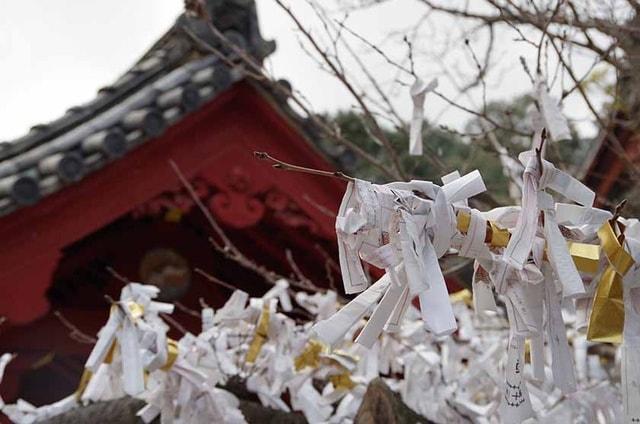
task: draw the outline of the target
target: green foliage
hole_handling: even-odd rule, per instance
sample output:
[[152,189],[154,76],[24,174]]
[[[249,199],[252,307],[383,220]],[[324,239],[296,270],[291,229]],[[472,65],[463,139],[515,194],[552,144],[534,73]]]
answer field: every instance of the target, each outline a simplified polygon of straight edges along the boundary
[[[523,95],[509,102],[495,102],[488,104],[486,112],[487,116],[502,127],[495,130],[494,133],[499,143],[507,149],[511,157],[516,158],[520,152],[530,149],[531,137],[519,135],[508,129],[512,128],[522,133],[531,134],[533,130],[531,123],[531,111],[535,109],[534,99],[528,95]],[[570,126],[572,139],[547,143],[546,158],[561,168],[573,171],[581,165],[587,154],[588,140],[580,139],[574,128]],[[467,125],[467,131],[481,131],[480,118],[476,118],[469,121]]]
[[[498,202],[506,204],[511,203],[508,194],[508,178],[504,173],[499,157],[489,142],[479,117],[467,121],[465,132],[474,136],[464,138],[452,131],[432,126],[425,122],[423,133],[424,155],[420,157],[410,156],[408,152],[408,130],[404,128],[386,128],[385,133],[399,156],[400,162],[411,178],[427,180],[440,183],[441,176],[458,169],[462,175],[476,169],[480,171],[487,187]],[[505,128],[513,128],[522,133],[532,133],[530,111],[534,106],[532,96],[525,95],[517,98],[510,102],[494,102],[487,105],[486,115],[505,129],[499,128],[493,132],[498,142],[506,148],[512,158],[516,159],[519,153],[530,148],[530,137],[517,134]],[[351,111],[347,112],[339,112],[330,118],[339,129],[343,136],[361,146],[386,166],[391,167],[391,160],[386,150],[374,141],[368,132],[361,116]],[[377,169],[361,158],[343,148],[336,149],[335,145],[326,139],[322,146],[339,160],[341,168],[351,175],[379,183],[387,182],[386,177]],[[555,163],[570,170],[581,163],[586,154],[586,141],[578,139],[573,131],[573,138],[559,143],[549,143],[546,156]]]
[[[425,124],[423,136],[424,144],[424,153],[423,157],[409,156],[408,151],[408,133],[406,129],[385,129],[386,135],[398,154],[401,163],[405,170],[411,174],[411,178],[427,180],[440,183],[441,176],[456,170],[463,174],[479,168],[487,185],[494,191],[506,197],[507,187],[499,161],[494,153],[464,142],[456,133]],[[353,112],[339,112],[332,118],[344,137],[358,144],[384,164],[391,167],[391,161],[385,149],[374,141],[367,131],[361,117]],[[340,164],[346,172],[357,177],[380,183],[387,182],[385,177],[380,171],[364,160],[343,149],[338,155]],[[438,165],[444,165],[443,169]]]

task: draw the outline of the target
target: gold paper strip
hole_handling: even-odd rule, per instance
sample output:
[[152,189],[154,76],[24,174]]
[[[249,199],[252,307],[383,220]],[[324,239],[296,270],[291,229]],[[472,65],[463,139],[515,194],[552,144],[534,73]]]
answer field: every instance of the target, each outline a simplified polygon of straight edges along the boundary
[[179,351],[178,342],[172,339],[167,338],[167,360],[165,364],[160,369],[164,371],[168,371],[172,367],[176,360],[178,356]]
[[357,385],[351,380],[349,372],[346,371],[342,373],[329,376],[329,380],[336,389],[340,390],[351,390]]
[[115,340],[114,340],[111,345],[103,362],[107,364],[111,364],[115,355],[116,347],[117,349],[117,344]]
[[585,273],[594,274],[598,272],[600,259],[600,246],[590,244],[574,242],[569,242],[568,245],[569,252],[578,270]]
[[595,292],[587,332],[587,340],[611,343],[621,343],[624,323],[623,277],[634,263],[633,258],[624,249],[608,220],[598,231],[598,235],[601,245],[609,264],[603,273]]
[[450,301],[452,303],[460,302],[464,302],[467,306],[472,306],[473,304],[471,291],[467,289],[463,289],[449,295]]
[[[510,236],[509,230],[498,227],[493,221],[488,221],[489,227],[487,231],[490,237],[488,242],[491,246],[498,247],[505,247],[508,243]],[[459,211],[456,216],[457,226],[458,231],[464,234],[468,232],[471,220],[471,215],[463,211]]]
[[457,230],[463,233],[467,233],[470,225],[470,221],[471,219],[470,215],[464,212],[460,211],[457,215]]
[[134,321],[138,319],[143,316],[144,312],[144,307],[141,305],[133,301],[126,301],[126,306],[130,313]]
[[607,257],[611,265],[615,268],[617,273],[624,276],[635,262],[629,253],[624,250],[610,223],[607,221],[598,231],[598,236],[601,241],[602,249]]
[[245,360],[246,363],[254,363],[258,356],[263,345],[267,339],[270,315],[268,305],[264,304],[262,312],[255,330],[255,334],[247,352]]
[[491,238],[490,245],[497,247],[506,247],[508,243],[510,238],[510,234],[508,230],[500,228],[493,222],[489,220],[491,231]]
[[297,356],[294,360],[295,370],[299,371],[306,367],[309,367],[313,369],[319,367],[321,358],[320,359],[320,355],[325,349],[325,345],[318,341],[314,340],[310,340],[305,348],[301,354]]
[[92,377],[92,373],[89,369],[85,368],[82,374],[77,388],[75,393],[75,397],[78,402],[81,398]]

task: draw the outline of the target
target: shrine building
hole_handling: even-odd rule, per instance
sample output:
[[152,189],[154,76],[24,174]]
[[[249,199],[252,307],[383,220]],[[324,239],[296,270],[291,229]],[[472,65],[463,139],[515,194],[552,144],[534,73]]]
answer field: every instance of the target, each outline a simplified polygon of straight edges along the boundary
[[207,10],[217,31],[213,31],[206,21],[185,13],[131,68],[111,84],[100,89],[92,101],[72,107],[55,121],[34,126],[25,136],[0,144],[0,235],[5,249],[0,257],[0,315],[7,319],[0,328],[0,351],[18,354],[8,367],[0,391],[6,403],[21,397],[36,405],[52,402],[74,391],[91,345],[76,339],[54,314],[55,310],[84,333],[94,336],[107,317],[109,308],[105,295],[116,298],[123,284],[110,269],[131,280],[159,285],[163,300],[181,303],[173,317],[189,329],[197,331],[200,322],[189,310],[200,311],[200,299],[218,308],[230,294],[229,289],[212,283],[193,270],[199,269],[257,296],[270,287],[261,276],[216,251],[208,240],[214,233],[169,164],[172,160],[194,186],[198,197],[235,244],[252,261],[284,275],[292,274],[292,261],[302,274],[315,281],[326,281],[325,256],[336,257],[334,219],[346,183],[316,176],[277,171],[254,158],[253,151],[266,151],[283,160],[314,168],[333,169],[332,161],[315,144],[313,126],[288,106],[288,83],[254,80],[216,33],[220,32],[260,64],[276,47],[261,36],[253,0],[207,0]]

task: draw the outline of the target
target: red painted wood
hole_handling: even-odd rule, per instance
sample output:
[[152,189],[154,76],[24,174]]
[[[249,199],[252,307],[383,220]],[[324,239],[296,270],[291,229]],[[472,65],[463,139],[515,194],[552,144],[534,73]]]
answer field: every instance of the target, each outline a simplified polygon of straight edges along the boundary
[[161,137],[150,141],[81,181],[37,203],[0,219],[0,238],[6,247],[0,259],[0,314],[15,324],[26,323],[43,315],[48,310],[44,295],[61,249],[87,236],[164,191],[177,188],[179,184],[167,161],[174,160],[188,177],[199,175],[218,185],[223,184],[233,168],[237,166],[250,176],[253,191],[263,190],[275,186],[296,198],[296,202],[318,225],[320,233],[329,240],[334,237],[333,220],[303,198],[303,194],[335,211],[345,184],[335,180],[276,171],[251,157],[254,150],[266,150],[285,160],[316,168],[331,169],[330,165],[276,108],[247,83],[239,83],[170,129]]
[[618,186],[624,188],[624,175],[626,164],[614,147],[616,140],[620,143],[628,160],[633,163],[637,163],[640,155],[640,136],[619,123],[627,120],[627,117],[621,111],[615,117],[612,126],[608,128],[602,143],[592,161],[589,165],[587,172],[583,179],[584,183],[596,192],[596,197],[595,206],[600,207],[604,207],[607,203],[610,192],[614,191]]

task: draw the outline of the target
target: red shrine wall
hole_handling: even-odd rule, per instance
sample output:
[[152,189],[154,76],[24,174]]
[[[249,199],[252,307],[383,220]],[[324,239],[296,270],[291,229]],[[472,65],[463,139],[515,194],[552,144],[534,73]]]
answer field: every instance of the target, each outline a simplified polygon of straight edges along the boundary
[[[108,315],[104,293],[116,298],[122,284],[104,269],[109,266],[128,278],[140,281],[146,275],[160,278],[178,294],[174,297],[190,309],[199,310],[199,297],[217,308],[227,296],[226,289],[212,284],[192,271],[200,268],[255,295],[262,293],[267,289],[262,279],[214,251],[208,240],[212,232],[190,197],[181,187],[168,162],[172,159],[194,184],[199,196],[241,250],[256,261],[286,275],[292,273],[284,251],[289,248],[302,272],[315,281],[326,281],[324,262],[319,248],[335,257],[334,217],[315,205],[319,204],[332,211],[337,210],[345,183],[318,177],[277,171],[253,158],[252,151],[267,151],[282,159],[315,168],[330,169],[329,163],[261,96],[249,84],[239,84],[170,129],[162,137],[151,141],[81,181],[29,207],[0,219],[0,236],[7,247],[0,260],[0,280],[3,296],[0,300],[0,314],[9,320],[0,329],[0,350],[20,354],[9,366],[2,387],[3,398],[9,402],[20,395],[34,404],[50,403],[74,390],[90,346],[69,338],[69,331],[53,316],[53,310],[60,310],[66,318],[88,334],[94,335]],[[197,330],[198,319],[183,311],[176,311],[176,318],[189,329]],[[176,262],[158,269],[158,260]],[[180,292],[186,281],[188,289]],[[174,328],[173,337],[180,338]]]
[[253,158],[252,151],[266,150],[283,159],[308,166],[327,169],[330,165],[291,126],[270,104],[247,84],[241,83],[168,130],[162,137],[149,142],[80,182],[44,199],[37,204],[0,219],[0,236],[7,247],[0,260],[0,282],[4,296],[0,301],[0,313],[13,323],[25,323],[43,315],[47,311],[46,290],[63,248],[85,237],[165,191],[178,188],[179,182],[168,164],[169,159],[175,161],[188,177],[200,176],[225,193],[212,201],[212,205],[222,219],[241,224],[255,220],[260,208],[254,208],[253,196],[276,188],[283,193],[291,193],[300,209],[317,224],[319,234],[330,240],[333,236],[333,219],[311,203],[321,204],[331,210],[336,210],[345,183],[318,177],[278,172]]

